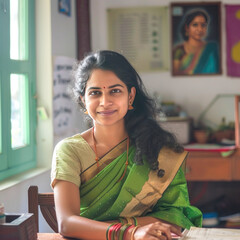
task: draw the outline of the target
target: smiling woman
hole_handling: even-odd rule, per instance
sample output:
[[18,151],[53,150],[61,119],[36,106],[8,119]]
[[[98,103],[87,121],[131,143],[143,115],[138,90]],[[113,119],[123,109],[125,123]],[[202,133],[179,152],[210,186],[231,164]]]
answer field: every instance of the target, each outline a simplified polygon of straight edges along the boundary
[[210,20],[208,13],[203,9],[198,8],[194,8],[186,13],[182,22],[180,33],[184,41],[181,43],[174,46],[173,53],[173,75],[181,75],[204,74],[213,74],[219,73],[220,69],[219,62],[218,44],[214,41],[207,41],[206,39],[208,35]]
[[93,121],[94,127],[82,133],[63,140],[57,145],[54,152],[51,182],[54,191],[56,210],[60,233],[65,236],[86,239],[112,240],[116,239],[125,240],[171,239],[171,234],[181,235],[181,228],[188,228],[201,225],[201,212],[196,208],[190,205],[189,201],[186,181],[181,166],[187,154],[170,133],[163,130],[158,124],[155,118],[156,109],[153,100],[149,98],[138,74],[128,61],[120,54],[110,51],[99,51],[88,56],[80,63],[76,71],[76,78],[74,91],[78,102],[82,108],[86,109]]
[[127,87],[112,71],[97,69],[92,72],[91,76],[88,81],[86,87],[86,93],[84,97],[81,97],[82,101],[85,105],[89,115],[95,121],[95,125],[100,125],[103,127],[105,125],[112,125],[117,124],[119,128],[124,128],[124,117],[128,111],[128,107],[133,101],[135,96],[136,88],[132,87],[129,93]]

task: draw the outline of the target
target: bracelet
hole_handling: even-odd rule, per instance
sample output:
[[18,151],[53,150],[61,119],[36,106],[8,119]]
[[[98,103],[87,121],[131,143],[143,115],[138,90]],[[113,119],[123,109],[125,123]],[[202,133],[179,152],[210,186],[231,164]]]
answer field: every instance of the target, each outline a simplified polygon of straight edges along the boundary
[[132,230],[131,236],[131,240],[134,240],[134,235],[136,231],[138,228],[138,226],[134,226],[136,227]]
[[125,218],[121,217],[120,216],[119,221],[120,223],[125,224],[125,220],[124,222]]
[[113,223],[109,225],[106,232],[106,239],[109,240],[110,240],[109,235],[108,237],[109,229],[116,223]]
[[120,223],[118,223],[112,226],[111,239],[112,240],[118,239],[118,231],[121,230],[122,224]]
[[138,224],[136,217],[125,217],[127,218],[123,217],[120,217],[119,220],[120,223],[125,224],[132,224],[130,225],[134,224],[136,227]]
[[124,240],[124,238],[125,240],[124,235],[132,225],[126,224],[121,227],[119,236],[118,240]]
[[123,239],[123,240],[126,239],[126,235],[130,229],[134,228],[135,226],[134,225],[130,225],[126,230],[125,232],[124,230]]
[[131,224],[132,226],[133,223],[131,218],[126,217],[125,220],[126,218],[127,224]]
[[134,225],[137,226],[138,225],[137,218],[136,217],[132,217]]
[[[106,231],[106,239],[109,240],[124,240],[126,237],[127,232],[129,232],[129,230],[133,228],[131,235],[131,240],[134,240],[134,235],[138,227],[137,224],[137,219],[134,217],[130,217],[132,218],[119,218],[120,223],[113,223],[109,225]],[[125,220],[129,223],[125,224],[124,225],[124,221]]]

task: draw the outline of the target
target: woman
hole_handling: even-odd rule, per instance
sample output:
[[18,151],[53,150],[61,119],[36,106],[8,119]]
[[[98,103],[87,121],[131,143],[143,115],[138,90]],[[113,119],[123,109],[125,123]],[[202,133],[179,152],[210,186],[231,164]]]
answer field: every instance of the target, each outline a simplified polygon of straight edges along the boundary
[[181,166],[186,156],[186,153],[171,134],[161,129],[155,119],[155,107],[152,100],[148,97],[138,74],[126,59],[120,54],[110,51],[99,51],[88,56],[80,63],[76,72],[75,94],[78,102],[85,110],[92,119],[94,127],[82,133],[63,140],[57,145],[54,152],[52,174],[52,185],[54,192],[57,216],[60,233],[65,236],[86,239],[122,239],[126,240],[171,239],[171,234],[181,235],[181,228],[189,228],[194,225],[200,227],[202,215],[200,211],[189,204],[186,181]]
[[198,9],[190,11],[185,18],[182,26],[181,31],[182,36],[185,41],[181,44],[176,46],[173,52],[173,73],[179,75],[204,74],[213,74],[219,72],[219,64],[218,47],[215,42],[209,42],[203,41],[207,34],[207,30],[209,22],[209,16],[205,11]]

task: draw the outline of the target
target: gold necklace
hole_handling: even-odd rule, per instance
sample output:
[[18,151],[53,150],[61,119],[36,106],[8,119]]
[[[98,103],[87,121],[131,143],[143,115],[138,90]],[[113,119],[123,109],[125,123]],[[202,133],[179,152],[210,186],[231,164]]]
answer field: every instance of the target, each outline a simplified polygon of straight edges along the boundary
[[[92,129],[92,134],[94,146],[95,160],[97,164],[98,169],[99,167],[99,158],[97,152],[96,144],[96,140],[94,134],[94,126]],[[129,137],[127,137],[127,159],[125,164],[125,168],[123,173],[119,180],[117,181],[121,181],[123,178],[125,176],[128,164],[128,160],[129,146]]]

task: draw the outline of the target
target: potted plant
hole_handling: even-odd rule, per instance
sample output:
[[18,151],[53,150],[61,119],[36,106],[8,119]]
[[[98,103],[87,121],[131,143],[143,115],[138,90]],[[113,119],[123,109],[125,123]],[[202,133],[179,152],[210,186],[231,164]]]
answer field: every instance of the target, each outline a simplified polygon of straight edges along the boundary
[[221,122],[217,128],[213,133],[213,137],[212,135],[213,141],[214,141],[218,143],[221,143],[223,139],[234,140],[235,132],[235,126],[234,122],[229,122],[227,125],[226,120],[224,116],[221,121]]
[[197,125],[197,127],[195,127],[193,132],[194,138],[197,143],[203,144],[208,142],[210,138],[212,130],[211,128],[205,125],[201,122],[200,121]]

